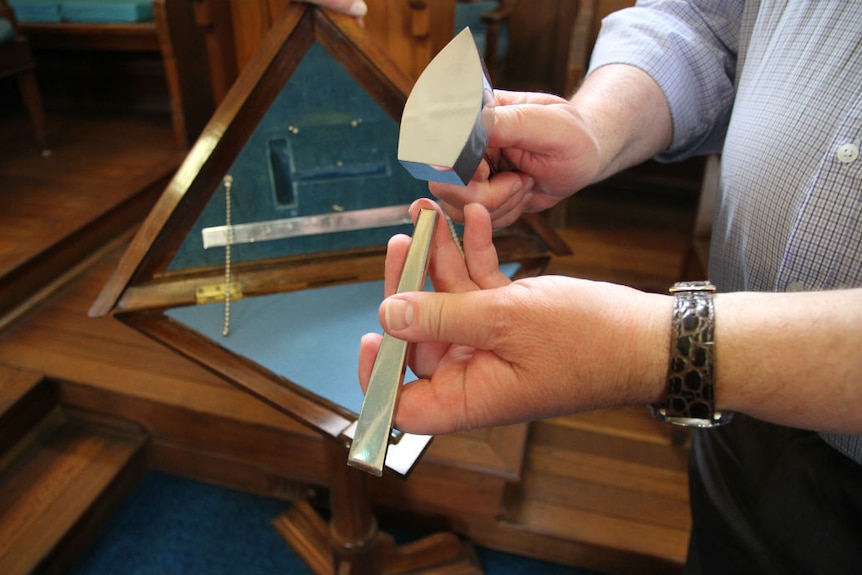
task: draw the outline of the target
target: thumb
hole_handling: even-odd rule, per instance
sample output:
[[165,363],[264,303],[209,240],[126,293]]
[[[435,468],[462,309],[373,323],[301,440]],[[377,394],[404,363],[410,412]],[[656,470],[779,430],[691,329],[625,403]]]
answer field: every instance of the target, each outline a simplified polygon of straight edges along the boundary
[[492,311],[491,306],[497,305],[492,294],[496,289],[458,293],[412,292],[393,295],[383,301],[379,311],[379,319],[385,331],[400,339],[413,342],[443,342],[465,345],[482,349],[491,349],[494,337],[493,318],[499,314]]

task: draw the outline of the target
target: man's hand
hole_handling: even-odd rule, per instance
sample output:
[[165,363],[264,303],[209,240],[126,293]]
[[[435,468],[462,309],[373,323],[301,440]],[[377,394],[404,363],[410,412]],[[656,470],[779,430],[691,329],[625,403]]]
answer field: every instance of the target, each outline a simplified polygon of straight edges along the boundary
[[[439,218],[431,248],[429,272],[436,291],[394,294],[409,244],[408,236],[396,236],[390,241],[386,264],[386,298],[378,314],[385,331],[396,337],[413,343],[408,363],[419,379],[401,388],[394,424],[401,431],[424,434],[439,434],[479,427],[507,424],[614,405],[655,401],[663,394],[668,357],[667,334],[670,306],[669,297],[647,294],[625,287],[549,275],[512,281],[499,270],[496,251],[491,241],[491,221],[488,213],[479,203],[465,206],[464,257],[455,245],[443,218]],[[359,381],[365,390],[382,335],[369,334],[362,338],[359,363]],[[414,218],[421,207],[433,207],[431,200],[419,200],[410,208]]]
[[304,1],[322,6],[333,10],[342,13],[359,18],[364,17],[367,13],[367,4],[362,0],[304,0]]

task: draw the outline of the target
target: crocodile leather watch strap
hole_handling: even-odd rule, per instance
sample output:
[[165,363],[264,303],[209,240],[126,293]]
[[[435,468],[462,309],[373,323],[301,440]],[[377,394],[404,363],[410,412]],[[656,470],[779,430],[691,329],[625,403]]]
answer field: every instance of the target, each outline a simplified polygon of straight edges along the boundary
[[732,413],[715,411],[714,353],[714,309],[713,294],[716,288],[708,282],[678,282],[670,290],[674,297],[672,323],[671,355],[668,373],[667,396],[662,403],[649,406],[653,415],[662,421],[689,427],[712,427],[725,424],[732,418]]

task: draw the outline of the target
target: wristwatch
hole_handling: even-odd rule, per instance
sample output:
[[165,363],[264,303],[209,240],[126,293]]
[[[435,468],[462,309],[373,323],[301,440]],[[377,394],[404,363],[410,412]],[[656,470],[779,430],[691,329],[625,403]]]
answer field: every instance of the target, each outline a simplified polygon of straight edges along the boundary
[[667,396],[661,403],[649,405],[653,416],[664,422],[687,427],[709,428],[726,424],[732,419],[733,413],[717,411],[715,407],[715,392],[714,369],[715,360],[714,341],[714,330],[715,320],[713,296],[716,288],[709,281],[676,283],[669,290],[673,297],[671,351],[667,379]]

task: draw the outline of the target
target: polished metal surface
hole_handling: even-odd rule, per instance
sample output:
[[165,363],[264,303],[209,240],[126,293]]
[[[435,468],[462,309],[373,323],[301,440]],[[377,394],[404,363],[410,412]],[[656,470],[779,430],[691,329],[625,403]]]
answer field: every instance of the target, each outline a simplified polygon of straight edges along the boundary
[[[408,342],[384,334],[373,368],[362,406],[348,457],[348,465],[358,468],[377,476],[382,474],[389,442],[397,397],[404,379]],[[420,210],[411,243],[397,289],[398,293],[421,290],[425,282],[429,252],[437,215],[435,210]]]
[[485,155],[494,120],[494,95],[485,67],[469,28],[465,28],[438,53],[421,74],[408,97],[401,120],[398,151],[398,160],[417,179],[461,185],[468,183]]
[[230,245],[250,243],[316,234],[329,233],[393,226],[411,223],[407,204],[384,207],[356,210],[241,224],[229,226],[217,226],[205,228],[201,231],[204,248],[226,246],[230,235]]

